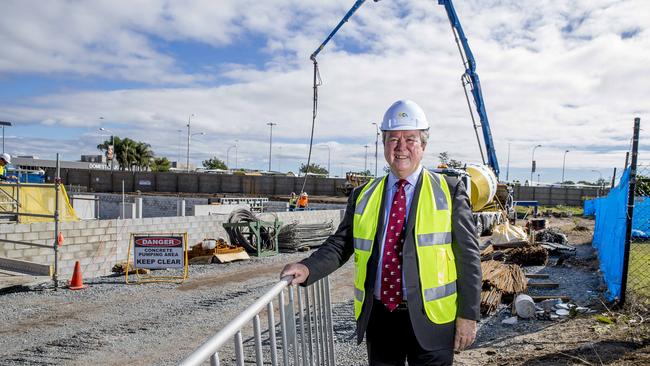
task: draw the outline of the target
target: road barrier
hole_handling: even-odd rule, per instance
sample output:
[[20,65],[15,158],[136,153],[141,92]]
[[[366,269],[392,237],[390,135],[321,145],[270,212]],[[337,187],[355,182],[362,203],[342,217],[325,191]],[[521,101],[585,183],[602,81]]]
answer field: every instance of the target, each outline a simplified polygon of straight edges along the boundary
[[[289,286],[292,276],[286,276],[217,333],[207,340],[179,364],[183,366],[199,365],[209,359],[212,366],[220,366],[220,352],[229,339],[234,340],[234,360],[238,366],[244,366],[244,345],[243,336],[244,328],[252,322],[254,343],[255,363],[260,366],[266,363],[265,359],[270,359],[270,365],[322,365],[335,366],[333,331],[329,282],[329,276],[307,287]],[[267,320],[267,340],[262,340],[262,325],[260,314],[266,310]],[[280,322],[275,322],[276,311],[273,300],[277,297]],[[268,347],[267,351],[263,349],[263,343]],[[250,357],[246,362],[250,364]]]

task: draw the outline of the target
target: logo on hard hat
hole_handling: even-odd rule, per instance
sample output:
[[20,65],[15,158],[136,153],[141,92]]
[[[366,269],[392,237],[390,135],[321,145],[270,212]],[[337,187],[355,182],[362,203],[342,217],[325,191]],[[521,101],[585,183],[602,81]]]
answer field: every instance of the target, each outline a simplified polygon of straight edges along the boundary
[[400,114],[399,112],[399,116],[403,118],[409,117],[407,116],[409,115],[405,112],[401,112]]

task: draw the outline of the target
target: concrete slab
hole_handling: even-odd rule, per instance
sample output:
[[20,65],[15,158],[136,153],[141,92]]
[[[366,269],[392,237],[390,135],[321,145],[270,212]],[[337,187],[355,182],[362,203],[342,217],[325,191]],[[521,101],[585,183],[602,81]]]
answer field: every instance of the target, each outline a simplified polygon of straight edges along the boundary
[[38,263],[22,260],[0,257],[0,270],[5,270],[15,272],[19,272],[25,274],[37,276],[51,276],[53,273],[53,265],[45,265]]
[[14,288],[25,287],[30,288],[38,286],[52,281],[49,276],[40,276],[26,275],[21,273],[4,270],[0,269],[0,293],[4,292],[9,291]]

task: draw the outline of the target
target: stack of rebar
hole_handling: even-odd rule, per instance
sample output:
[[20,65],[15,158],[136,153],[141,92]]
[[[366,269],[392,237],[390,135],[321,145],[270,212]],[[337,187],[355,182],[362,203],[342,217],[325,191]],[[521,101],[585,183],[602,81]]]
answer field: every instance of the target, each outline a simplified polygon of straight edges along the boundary
[[304,251],[321,245],[334,230],[333,222],[330,220],[329,222],[314,224],[299,224],[295,222],[285,225],[281,228],[278,235],[279,249],[284,252],[289,252]]
[[527,287],[527,281],[523,270],[517,264],[506,264],[502,262],[491,260],[481,262],[481,267],[483,279],[483,290],[481,296],[481,310],[483,314],[488,314],[496,310],[501,301],[502,295],[511,295],[526,291]]

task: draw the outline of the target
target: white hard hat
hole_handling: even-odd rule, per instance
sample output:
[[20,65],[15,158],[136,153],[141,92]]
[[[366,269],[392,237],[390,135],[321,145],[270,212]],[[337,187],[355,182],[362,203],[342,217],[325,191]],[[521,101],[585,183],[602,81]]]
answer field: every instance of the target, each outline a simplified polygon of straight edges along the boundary
[[4,160],[6,163],[10,164],[11,162],[11,156],[7,153],[2,153],[1,155],[0,153],[0,158]]
[[399,100],[391,105],[384,115],[381,127],[382,131],[415,130],[425,130],[429,129],[429,124],[421,107],[411,100]]

